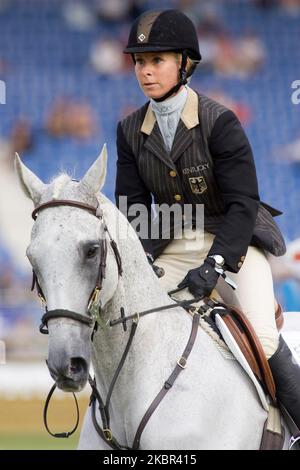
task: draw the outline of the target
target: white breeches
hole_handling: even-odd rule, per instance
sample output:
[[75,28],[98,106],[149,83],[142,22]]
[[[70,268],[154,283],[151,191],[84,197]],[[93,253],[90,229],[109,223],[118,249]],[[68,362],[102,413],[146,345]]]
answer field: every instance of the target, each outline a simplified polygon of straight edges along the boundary
[[[271,357],[277,349],[279,334],[276,327],[275,316],[276,303],[274,296],[272,275],[269,263],[263,251],[250,245],[244,263],[238,273],[227,272],[228,276],[239,286],[234,290],[220,277],[216,287],[217,293],[224,303],[238,307],[247,316],[255,330],[261,342],[267,358]],[[155,264],[165,270],[165,275],[159,279],[163,287],[168,291],[175,289],[180,281],[182,281],[189,270],[201,266],[214,240],[214,235],[206,232],[202,236],[191,229],[187,229],[182,239],[172,240],[161,255],[155,260]],[[177,299],[192,298],[191,294],[186,289],[175,295]]]

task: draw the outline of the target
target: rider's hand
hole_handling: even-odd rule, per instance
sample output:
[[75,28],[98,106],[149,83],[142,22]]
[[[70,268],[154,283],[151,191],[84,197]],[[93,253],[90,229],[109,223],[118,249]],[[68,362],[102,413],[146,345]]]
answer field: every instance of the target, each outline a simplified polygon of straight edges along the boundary
[[188,287],[189,291],[196,297],[205,297],[209,296],[216,285],[220,274],[216,272],[214,268],[215,266],[215,261],[210,258],[206,258],[204,262],[200,267],[190,270],[185,277],[178,285],[179,289],[180,288]]
[[154,264],[154,260],[151,254],[150,253],[146,253],[146,258],[147,256],[148,261],[157,277],[159,278],[163,276],[165,273],[164,269]]

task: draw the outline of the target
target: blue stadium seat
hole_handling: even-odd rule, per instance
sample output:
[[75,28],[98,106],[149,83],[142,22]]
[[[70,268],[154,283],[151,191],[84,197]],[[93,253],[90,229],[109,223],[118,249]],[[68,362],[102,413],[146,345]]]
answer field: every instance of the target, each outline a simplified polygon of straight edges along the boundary
[[[0,14],[0,58],[8,62],[10,69],[3,79],[7,81],[7,104],[0,108],[0,135],[7,136],[17,117],[26,116],[34,126],[34,146],[31,151],[24,154],[24,160],[43,180],[49,180],[57,171],[66,170],[79,179],[98,154],[104,142],[109,146],[108,177],[105,188],[106,194],[113,199],[116,154],[115,143],[115,127],[125,107],[138,107],[145,101],[136,84],[133,74],[128,72],[121,76],[110,79],[98,76],[89,65],[89,51],[96,38],[118,34],[120,27],[100,23],[89,31],[81,32],[71,30],[65,23],[61,13],[62,0],[25,1],[16,0]],[[234,37],[239,37],[246,31],[253,31],[264,43],[267,50],[266,64],[253,76],[242,80],[217,76],[199,69],[192,83],[199,90],[222,90],[234,99],[242,102],[251,107],[253,119],[245,129],[252,145],[257,166],[262,199],[289,213],[278,218],[278,223],[288,238],[293,239],[299,236],[300,228],[299,194],[300,190],[300,173],[299,166],[286,163],[275,155],[279,148],[299,137],[299,106],[291,105],[291,82],[299,78],[300,54],[296,48],[300,37],[300,18],[289,17],[277,8],[265,11],[255,7],[254,2],[238,1],[220,4],[220,14],[226,28]],[[67,96],[86,100],[92,107],[99,122],[99,133],[86,143],[70,139],[51,139],[43,128],[46,113],[57,97]],[[152,1],[145,3],[145,8],[149,7],[174,6],[174,1]],[[84,2],[93,6],[93,0]]]

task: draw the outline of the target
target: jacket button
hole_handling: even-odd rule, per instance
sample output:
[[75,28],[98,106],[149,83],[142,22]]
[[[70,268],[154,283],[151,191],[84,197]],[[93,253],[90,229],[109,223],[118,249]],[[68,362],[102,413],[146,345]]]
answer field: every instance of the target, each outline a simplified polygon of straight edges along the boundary
[[244,262],[245,258],[245,256],[241,256],[240,260],[243,262]]
[[177,175],[176,171],[172,170],[169,172],[169,175],[172,177],[176,177]]
[[244,263],[240,262],[238,264],[238,268],[241,268],[243,264]]
[[175,195],[174,196],[175,200],[179,202],[180,200],[181,202],[182,197],[181,199],[181,195],[177,194]]

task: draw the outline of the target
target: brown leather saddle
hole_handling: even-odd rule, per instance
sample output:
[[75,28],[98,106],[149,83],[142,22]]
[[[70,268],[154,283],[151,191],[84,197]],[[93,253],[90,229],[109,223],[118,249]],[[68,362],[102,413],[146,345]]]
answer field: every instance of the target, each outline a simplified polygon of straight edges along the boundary
[[[212,313],[214,314],[218,313],[222,318],[244,356],[252,371],[262,387],[265,393],[271,397],[273,403],[276,403],[276,392],[275,385],[271,370],[259,339],[247,317],[235,306],[229,306],[217,301]],[[277,327],[280,331],[283,325],[283,316],[281,306],[279,305],[275,314]]]

